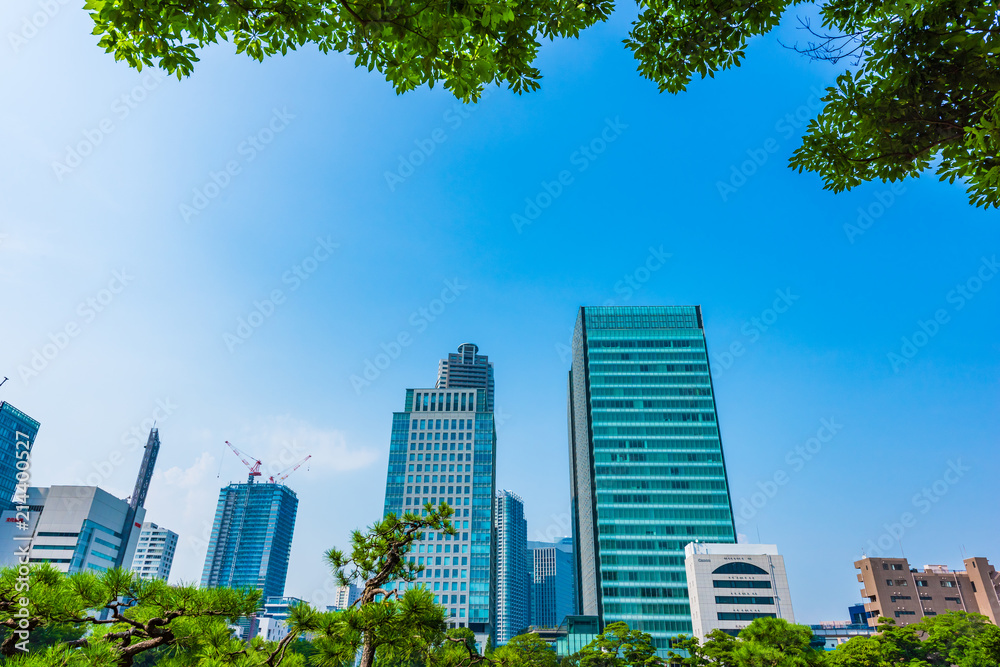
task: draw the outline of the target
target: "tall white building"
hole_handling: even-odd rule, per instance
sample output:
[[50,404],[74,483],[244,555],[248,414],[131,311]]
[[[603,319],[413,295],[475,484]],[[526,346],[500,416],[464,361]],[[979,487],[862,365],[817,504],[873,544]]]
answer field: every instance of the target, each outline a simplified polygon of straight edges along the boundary
[[711,631],[718,629],[734,636],[754,620],[763,617],[782,618],[794,623],[791,599],[783,557],[779,555],[774,545],[689,543],[685,548],[685,563],[694,636],[703,640]]
[[335,594],[334,603],[326,608],[329,611],[342,611],[350,607],[360,596],[362,588],[354,584],[350,584],[345,586],[337,586]]
[[130,569],[144,579],[160,579],[164,581],[168,580],[178,540],[177,534],[152,522],[143,522],[135,553]]
[[[132,562],[139,537],[138,531],[131,532],[131,537],[123,544],[123,535],[128,535],[130,526],[126,523],[134,516],[135,527],[140,527],[146,511],[142,507],[130,508],[129,503],[93,486],[54,486],[50,487],[29,487],[21,505],[26,511],[7,510],[0,514],[0,544],[5,545],[0,552],[0,567],[17,564],[20,549],[25,550],[31,563],[47,563],[65,573],[90,572],[99,573],[114,567],[119,555],[127,563]],[[22,521],[25,513],[28,521]]]
[[448,504],[455,512],[451,519],[455,534],[427,530],[408,552],[409,562],[423,567],[414,581],[387,583],[386,589],[402,592],[410,588],[422,588],[432,592],[436,602],[445,608],[449,628],[470,627],[480,647],[495,636],[496,549],[493,531],[496,435],[492,405],[492,366],[485,355],[474,354],[473,344],[462,344],[459,359],[449,356],[447,376],[442,375],[434,388],[406,389],[404,411],[393,413],[384,510],[384,516],[423,512],[426,505]]
[[496,646],[502,646],[527,629],[531,622],[531,568],[528,563],[529,553],[527,549],[527,529],[522,498],[508,490],[497,490],[494,513],[497,556],[496,595]]

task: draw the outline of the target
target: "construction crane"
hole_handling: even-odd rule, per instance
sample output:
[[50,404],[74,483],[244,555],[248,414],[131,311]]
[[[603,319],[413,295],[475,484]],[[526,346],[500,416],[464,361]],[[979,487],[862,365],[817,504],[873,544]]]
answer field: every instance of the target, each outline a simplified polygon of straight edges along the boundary
[[279,472],[276,476],[272,476],[269,478],[269,482],[274,483],[279,483],[284,481],[289,475],[295,471],[311,458],[312,455],[307,455],[306,457],[291,467]]
[[[229,441],[225,441],[225,443],[240,459],[249,470],[248,483],[254,483],[254,477],[260,477],[262,474],[260,470],[262,462],[255,457],[247,455],[234,446]],[[248,456],[256,462],[252,465],[247,459]]]

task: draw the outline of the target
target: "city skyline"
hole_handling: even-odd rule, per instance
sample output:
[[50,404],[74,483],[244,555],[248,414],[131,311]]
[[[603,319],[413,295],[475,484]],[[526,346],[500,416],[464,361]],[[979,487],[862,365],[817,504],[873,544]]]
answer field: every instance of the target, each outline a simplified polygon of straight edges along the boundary
[[[565,518],[555,515],[551,515],[552,522],[546,527],[549,531],[549,537],[551,538],[553,535],[558,536],[560,530],[565,524]],[[324,589],[318,585],[312,592],[314,593],[319,592],[322,597]],[[542,537],[542,531],[536,529],[536,537]],[[554,534],[552,531],[553,527],[557,529]],[[529,537],[531,536],[529,532]],[[329,590],[329,587],[326,588]],[[284,455],[284,451],[282,454]],[[277,467],[281,467],[280,465]],[[124,439],[124,433],[123,436]],[[875,544],[875,542],[872,543]]]

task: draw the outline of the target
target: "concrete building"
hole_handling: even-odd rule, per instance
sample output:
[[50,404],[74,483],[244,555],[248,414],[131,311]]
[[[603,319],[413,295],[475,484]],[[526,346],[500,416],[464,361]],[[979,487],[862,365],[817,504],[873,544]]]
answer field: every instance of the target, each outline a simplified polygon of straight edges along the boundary
[[[452,518],[457,534],[450,535],[427,530],[408,556],[412,562],[426,567],[415,582],[396,582],[391,585],[401,590],[419,586],[431,591],[447,611],[449,627],[470,627],[482,647],[488,638],[495,642],[496,547],[493,533],[494,517],[496,433],[492,408],[492,366],[485,356],[473,354],[471,365],[480,371],[477,382],[483,385],[479,387],[458,386],[459,364],[449,358],[447,377],[439,378],[436,388],[406,390],[404,410],[393,414],[384,515],[423,511],[423,505],[446,503],[456,510]],[[474,345],[464,344],[462,348],[462,362]],[[461,380],[462,385],[471,383],[472,372]]]
[[527,543],[532,567],[531,618],[531,625],[537,628],[557,628],[565,618],[576,614],[575,580],[572,537],[555,543],[531,541]]
[[176,533],[151,522],[143,522],[141,527],[134,557],[131,563],[131,570],[144,579],[157,579],[168,581],[173,559],[176,551],[178,537]]
[[296,494],[289,487],[273,482],[255,482],[252,474],[246,483],[233,483],[221,489],[201,581],[201,588],[229,587],[233,588],[246,587],[257,588],[263,592],[263,599],[283,596],[298,503]]
[[874,629],[865,624],[850,623],[845,621],[836,621],[809,626],[813,633],[813,647],[829,651],[835,649],[840,645],[855,637],[862,636],[870,636],[875,633]]
[[[23,498],[26,511],[19,513],[15,507],[0,513],[0,544],[7,545],[0,552],[0,565],[9,566],[17,563],[20,549],[26,550],[31,563],[48,563],[64,573],[90,572],[98,574],[114,567],[120,557],[132,563],[139,536],[138,531],[132,532],[130,540],[125,541],[126,523],[133,516],[138,527],[146,514],[144,507],[131,508],[129,503],[97,487],[83,486],[53,486],[49,487],[29,487]],[[26,512],[28,521],[22,521]]]
[[992,565],[983,556],[964,559],[965,570],[953,571],[942,565],[925,565],[922,571],[910,566],[906,558],[865,558],[854,563],[859,572],[857,580],[863,584],[862,592],[869,625],[875,628],[879,617],[893,618],[897,625],[905,625],[949,611],[963,611],[979,613],[987,617],[994,625],[1000,621],[1000,578]]
[[354,584],[350,584],[345,586],[337,586],[335,594],[334,601],[332,605],[327,606],[327,611],[341,611],[346,609],[352,605],[361,596],[362,588]]
[[776,545],[690,543],[685,548],[685,566],[690,599],[693,635],[703,640],[712,631],[718,629],[735,636],[757,618],[782,618],[795,623],[783,557],[778,554]]
[[526,630],[531,623],[531,599],[532,587],[531,572],[528,565],[527,530],[522,499],[511,491],[499,489],[496,493],[494,513],[497,548],[496,635],[496,646],[503,646],[512,638]]
[[465,343],[459,346],[457,353],[450,353],[446,359],[440,360],[436,388],[486,388],[486,410],[492,412],[494,409],[494,386],[493,366],[489,361],[487,355],[478,355],[478,346],[471,343]]
[[[30,477],[30,453],[40,426],[38,422],[8,403],[0,401],[0,511],[12,506],[11,502],[18,484],[22,483],[22,488],[26,488]],[[18,473],[21,473],[21,481],[18,480]]]
[[577,613],[599,617],[604,626],[617,620],[650,634],[661,658],[665,658],[673,637],[693,632],[684,562],[684,546],[691,542],[733,543],[736,537],[701,312],[698,306],[581,307],[575,326],[569,384],[570,479],[576,555]]
[[278,642],[288,635],[289,631],[287,623],[291,608],[303,603],[301,599],[293,597],[270,597],[265,600],[262,612],[256,615],[251,626],[252,637],[262,637],[264,640]]

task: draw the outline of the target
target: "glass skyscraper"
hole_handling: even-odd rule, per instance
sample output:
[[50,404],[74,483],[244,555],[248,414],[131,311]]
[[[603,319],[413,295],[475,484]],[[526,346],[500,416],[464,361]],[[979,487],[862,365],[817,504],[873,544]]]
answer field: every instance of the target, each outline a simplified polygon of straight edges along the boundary
[[456,510],[452,519],[457,532],[454,536],[428,530],[408,555],[410,561],[426,567],[415,582],[393,584],[400,588],[420,586],[432,591],[437,602],[447,609],[449,627],[469,627],[476,635],[481,649],[494,632],[496,557],[493,527],[496,434],[492,409],[492,366],[486,357],[472,353],[469,364],[486,370],[479,374],[480,387],[468,387],[467,372],[457,385],[457,363],[449,363],[449,375],[440,378],[435,388],[406,390],[404,410],[393,414],[384,513],[422,512],[425,503],[446,503]]
[[228,587],[249,587],[263,590],[262,598],[283,597],[298,502],[296,494],[286,486],[274,482],[254,483],[252,476],[247,483],[234,483],[221,489],[201,582],[201,588]]
[[734,543],[735,531],[700,306],[638,307],[583,307],[579,312],[574,332],[572,368],[569,378],[571,485],[579,613],[601,617],[603,624],[621,621],[652,635],[658,650],[663,656],[673,636],[692,631],[683,549],[690,542]]
[[510,639],[526,630],[531,621],[531,580],[527,542],[527,526],[524,516],[523,500],[511,491],[497,490],[494,514],[496,525],[497,555],[496,629],[496,646],[505,645]]
[[30,451],[40,426],[38,422],[6,402],[0,402],[0,511],[12,506],[11,502],[17,485],[18,459],[17,452]]
[[527,544],[530,556],[529,561],[532,569],[531,616],[531,625],[546,628],[557,628],[566,617],[576,614],[576,604],[573,550],[573,542],[571,538],[565,538],[557,543],[529,541]]

